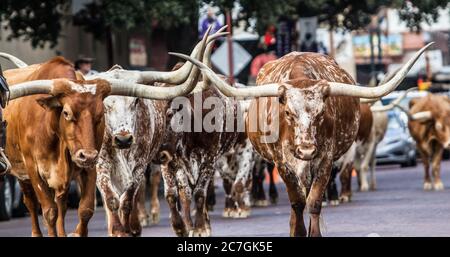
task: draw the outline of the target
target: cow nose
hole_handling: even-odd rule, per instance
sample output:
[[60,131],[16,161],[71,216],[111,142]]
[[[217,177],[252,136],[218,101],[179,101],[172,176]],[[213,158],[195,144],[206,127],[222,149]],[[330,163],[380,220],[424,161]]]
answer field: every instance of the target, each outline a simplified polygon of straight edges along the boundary
[[118,134],[114,136],[114,142],[117,147],[121,149],[129,148],[132,145],[133,141],[133,135],[129,133],[125,134]]
[[310,144],[311,145],[301,145],[296,147],[295,152],[295,157],[304,160],[310,160],[314,158],[315,156],[316,151],[316,147],[314,145]]
[[75,155],[75,162],[81,166],[90,166],[94,165],[96,161],[98,156],[98,152],[97,150],[93,150],[81,149],[82,150],[78,150]]

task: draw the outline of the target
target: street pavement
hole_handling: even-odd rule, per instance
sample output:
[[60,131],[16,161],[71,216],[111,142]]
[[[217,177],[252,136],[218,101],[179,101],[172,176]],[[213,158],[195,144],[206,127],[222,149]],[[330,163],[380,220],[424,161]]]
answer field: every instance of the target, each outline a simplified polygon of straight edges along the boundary
[[[377,167],[378,190],[371,192],[354,192],[352,202],[339,205],[324,207],[322,212],[323,222],[322,232],[324,236],[340,237],[353,236],[450,236],[450,190],[424,192],[422,188],[423,178],[423,167],[420,162],[417,167],[407,168],[401,168],[395,165]],[[284,185],[278,184],[280,198],[278,204],[262,208],[253,208],[251,215],[248,219],[226,219],[221,216],[224,202],[224,195],[221,185],[217,190],[217,203],[214,210],[211,214],[212,230],[213,236],[289,236],[289,219],[290,207]],[[29,217],[24,217],[5,222],[0,222],[0,236],[29,236],[31,231]],[[144,228],[142,236],[174,236],[168,219],[169,213],[165,200],[161,198],[161,206],[162,210],[160,223]],[[98,208],[89,225],[89,236],[107,236],[105,214],[103,208]],[[66,217],[66,228],[69,233],[74,229],[77,222],[77,214],[75,210],[69,210]],[[442,163],[442,177],[444,184],[450,188],[450,161]],[[356,179],[353,177],[353,188],[356,189]],[[42,226],[44,233],[46,227]]]

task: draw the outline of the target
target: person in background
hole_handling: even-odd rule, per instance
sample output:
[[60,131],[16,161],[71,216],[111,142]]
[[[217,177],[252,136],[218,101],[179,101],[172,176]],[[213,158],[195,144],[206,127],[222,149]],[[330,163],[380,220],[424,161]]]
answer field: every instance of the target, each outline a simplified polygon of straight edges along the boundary
[[267,49],[271,48],[275,48],[276,41],[276,37],[275,32],[276,34],[276,29],[274,25],[269,25],[267,29],[264,36],[264,44],[266,48]]
[[264,46],[264,51],[263,53],[256,56],[251,63],[250,70],[250,77],[249,81],[255,82],[253,81],[255,81],[259,71],[266,63],[277,59],[277,57],[275,53],[275,46],[273,45],[269,47]]
[[306,33],[304,42],[301,43],[300,50],[302,52],[318,52],[318,45],[317,43],[312,36],[311,33]]
[[93,75],[94,74],[98,73],[98,72],[92,69],[93,58],[82,57],[75,61],[75,70],[80,72],[85,76]]
[[212,34],[218,31],[222,26],[221,24],[216,17],[214,10],[210,7],[208,7],[207,12],[207,17],[202,20],[199,33],[199,37],[202,39],[207,30],[210,25],[213,25],[212,30],[211,28],[210,34]]

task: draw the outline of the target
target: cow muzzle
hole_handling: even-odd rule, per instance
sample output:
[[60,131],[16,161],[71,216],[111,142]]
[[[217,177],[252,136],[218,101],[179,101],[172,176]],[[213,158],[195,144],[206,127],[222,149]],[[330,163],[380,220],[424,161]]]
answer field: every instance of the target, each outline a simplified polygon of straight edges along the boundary
[[128,133],[124,134],[120,133],[122,134],[118,134],[114,135],[113,140],[113,146],[120,149],[125,149],[130,148],[132,144],[134,139],[132,134]]
[[310,144],[300,145],[296,147],[294,154],[295,157],[302,160],[310,160],[314,158],[316,154],[316,148],[314,145]]
[[79,149],[72,158],[75,163],[75,164],[81,168],[93,168],[95,165],[97,161],[98,157],[98,152],[99,151],[95,150]]

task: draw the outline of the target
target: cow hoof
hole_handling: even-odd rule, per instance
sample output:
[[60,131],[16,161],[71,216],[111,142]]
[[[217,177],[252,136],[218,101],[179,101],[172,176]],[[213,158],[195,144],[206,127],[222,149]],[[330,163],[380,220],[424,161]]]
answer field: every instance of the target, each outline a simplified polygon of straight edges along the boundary
[[191,237],[191,234],[192,230],[191,232],[190,230],[188,234],[185,230],[181,229],[177,229],[175,230],[174,228],[174,233],[175,233],[177,237],[184,237],[188,236]]
[[371,184],[370,187],[371,192],[372,191],[376,191],[376,184]]
[[361,193],[362,192],[366,192],[369,191],[369,186],[366,184],[362,184],[360,188]]
[[430,191],[432,188],[432,184],[429,182],[424,182],[423,189],[426,191]]
[[339,200],[330,200],[330,205],[333,206],[338,206],[339,204]]
[[32,232],[31,237],[42,237],[43,236],[42,233],[36,233]]
[[444,190],[444,186],[442,182],[441,181],[434,183],[434,184],[433,186],[435,191],[439,191]]
[[328,204],[326,201],[322,201],[322,207],[326,207]]
[[237,219],[248,218],[248,217],[250,214],[250,210],[237,209],[237,210],[232,211],[231,214],[233,218]]
[[268,205],[268,201],[266,200],[256,200],[254,204],[254,206],[259,207],[267,207]]
[[147,217],[140,218],[140,223],[142,227],[146,227],[150,225],[150,218],[149,216],[145,216]]
[[232,216],[232,210],[229,208],[225,208],[222,215],[224,218],[231,218]]
[[195,229],[191,231],[190,230],[189,237],[209,237],[210,235],[210,231],[207,230],[209,229]]
[[351,201],[351,197],[346,195],[342,196],[341,196],[339,200],[341,200],[339,201],[343,203],[350,202]]
[[68,234],[68,237],[80,237],[82,236],[78,233],[73,232],[73,233]]
[[209,212],[213,212],[214,210],[214,205],[207,205],[206,207],[208,211]]
[[109,236],[114,237],[131,237],[131,235],[122,231],[117,231],[115,232],[114,232]]
[[159,223],[160,221],[160,213],[158,212],[154,212],[156,213],[151,213],[151,224],[153,224],[154,225]]

